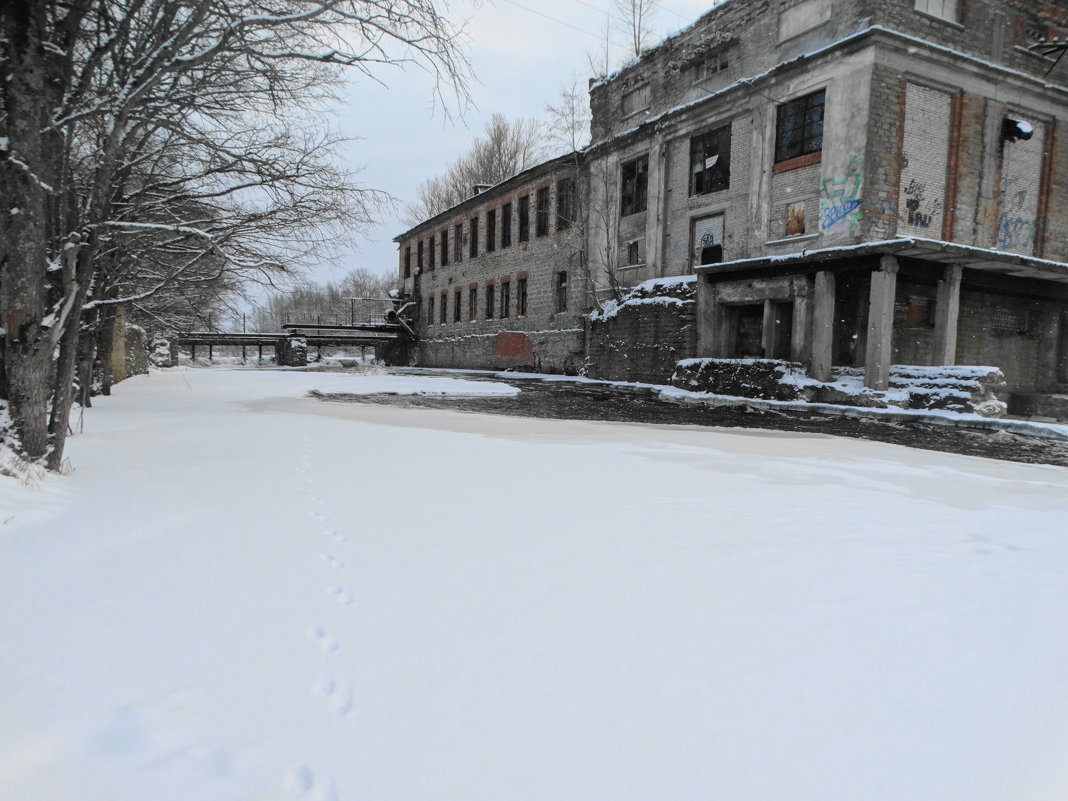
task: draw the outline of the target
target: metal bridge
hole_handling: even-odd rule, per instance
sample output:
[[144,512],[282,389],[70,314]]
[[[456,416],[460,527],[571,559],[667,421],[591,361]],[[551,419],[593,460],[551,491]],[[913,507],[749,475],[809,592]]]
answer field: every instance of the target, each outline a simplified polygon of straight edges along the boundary
[[[273,347],[277,364],[293,365],[304,359],[305,348],[340,347],[376,348],[376,355],[381,355],[382,350],[393,353],[414,341],[416,336],[408,314],[415,304],[401,298],[353,298],[348,311],[348,322],[342,323],[337,312],[291,313],[281,325],[281,332],[227,332],[201,331],[179,332],[172,342],[172,362],[177,363],[177,349],[188,348],[192,359],[196,359],[196,347],[207,347],[209,361],[214,358],[214,347],[241,347],[243,358],[247,358],[247,348],[256,347],[261,360],[264,346]],[[363,301],[358,316],[356,301]],[[324,317],[335,322],[322,323]]]

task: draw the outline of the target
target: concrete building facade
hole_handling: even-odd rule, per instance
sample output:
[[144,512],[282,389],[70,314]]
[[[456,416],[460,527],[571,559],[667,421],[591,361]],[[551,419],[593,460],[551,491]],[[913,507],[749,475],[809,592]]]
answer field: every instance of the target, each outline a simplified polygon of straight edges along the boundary
[[[1000,367],[1015,394],[1064,391],[1068,386],[1068,62],[1051,44],[1068,39],[1068,4],[1030,0],[728,0],[615,75],[591,84],[592,142],[581,160],[553,161],[463,204],[456,217],[466,219],[554,183],[556,174],[574,175],[584,222],[531,247],[488,258],[465,280],[475,284],[524,271],[550,292],[554,273],[582,269],[588,304],[641,281],[697,273],[696,357],[771,358],[800,362],[818,380],[829,380],[833,366],[862,368],[869,388],[886,389],[890,365],[984,364]],[[424,274],[422,284],[405,284],[422,302],[452,291],[452,273]],[[527,323],[534,328],[581,328],[577,307],[558,320],[543,303]],[[455,225],[442,217],[421,225],[398,240],[403,254],[434,229]],[[425,332],[431,341],[469,329],[434,325]]]
[[577,374],[584,359],[584,287],[581,276],[584,226],[580,208],[583,156],[575,152],[532,168],[496,186],[474,188],[471,198],[398,236],[401,290],[417,303],[417,363],[423,366],[461,367],[485,369],[522,368]]

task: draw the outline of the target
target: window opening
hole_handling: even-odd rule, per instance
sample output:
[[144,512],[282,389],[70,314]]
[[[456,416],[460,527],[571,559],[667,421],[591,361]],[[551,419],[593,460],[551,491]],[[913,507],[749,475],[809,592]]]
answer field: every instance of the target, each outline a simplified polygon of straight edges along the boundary
[[779,106],[778,110],[776,144],[776,163],[822,151],[825,98],[825,89]]
[[535,233],[537,237],[548,235],[549,229],[550,199],[550,192],[549,187],[543,187],[537,190],[536,197],[536,220]]
[[519,242],[525,242],[529,240],[529,210],[530,200],[529,195],[525,195],[519,198],[518,217],[518,238]]
[[512,242],[512,203],[508,202],[502,207],[501,224],[501,248],[511,247]]
[[621,217],[641,212],[646,211],[648,170],[648,156],[643,156],[622,166],[621,179]]
[[730,167],[731,129],[729,125],[694,136],[691,140],[691,152],[690,157],[691,171],[690,196],[702,195],[723,190],[729,188]]

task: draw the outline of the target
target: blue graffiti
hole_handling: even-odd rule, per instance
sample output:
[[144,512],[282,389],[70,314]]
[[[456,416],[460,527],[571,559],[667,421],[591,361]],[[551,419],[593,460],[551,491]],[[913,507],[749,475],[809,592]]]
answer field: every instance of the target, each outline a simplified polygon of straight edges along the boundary
[[1035,224],[1020,216],[1013,219],[1005,219],[1000,222],[997,233],[997,241],[999,249],[1021,251],[1028,254],[1033,250],[1035,237]]
[[838,223],[846,219],[856,210],[861,206],[861,199],[848,199],[840,200],[836,199],[836,202],[826,204],[823,210],[823,220],[821,224],[821,229],[827,231]]

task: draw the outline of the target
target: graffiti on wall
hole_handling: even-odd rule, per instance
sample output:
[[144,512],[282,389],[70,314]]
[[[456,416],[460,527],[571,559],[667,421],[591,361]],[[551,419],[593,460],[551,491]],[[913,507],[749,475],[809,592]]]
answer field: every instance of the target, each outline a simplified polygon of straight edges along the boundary
[[859,170],[859,155],[854,155],[850,160],[848,173],[840,177],[831,177],[823,181],[820,199],[820,230],[827,233],[847,233],[851,236],[856,235],[861,216],[861,192],[863,184],[863,178]]
[[1028,216],[1029,198],[1026,190],[1012,191],[1011,181],[1009,184],[1005,202],[997,225],[996,240],[999,249],[1028,254],[1033,251],[1036,233],[1035,221]]
[[930,228],[935,215],[941,211],[942,201],[937,199],[932,202],[927,202],[927,185],[912,179],[904,190],[907,226],[925,229]]

